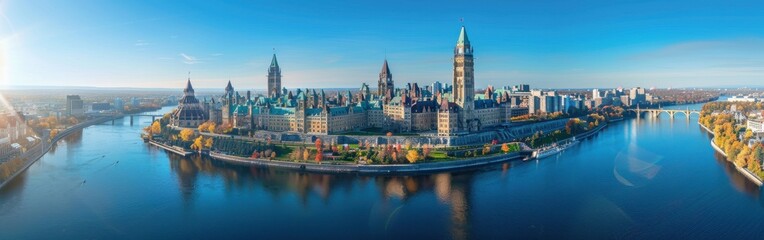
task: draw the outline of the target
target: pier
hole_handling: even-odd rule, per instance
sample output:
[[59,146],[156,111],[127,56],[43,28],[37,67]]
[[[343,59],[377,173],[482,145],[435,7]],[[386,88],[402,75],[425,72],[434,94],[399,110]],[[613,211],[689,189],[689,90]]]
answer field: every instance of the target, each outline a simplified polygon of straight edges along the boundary
[[171,146],[161,143],[151,140],[149,142],[150,144],[166,150],[171,152],[185,157],[194,154],[194,152],[188,151],[179,147]]

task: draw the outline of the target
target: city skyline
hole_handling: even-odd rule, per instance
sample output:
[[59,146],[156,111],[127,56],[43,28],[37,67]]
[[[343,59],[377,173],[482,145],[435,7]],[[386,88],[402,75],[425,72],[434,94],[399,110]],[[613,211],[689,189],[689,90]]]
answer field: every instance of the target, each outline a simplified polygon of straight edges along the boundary
[[[764,31],[757,27],[764,22],[764,16],[753,3],[728,4],[724,3],[651,3],[617,4],[590,2],[579,4],[568,3],[554,4],[476,3],[468,7],[392,2],[383,5],[392,11],[380,11],[376,5],[330,3],[305,3],[299,8],[289,7],[290,3],[210,4],[202,2],[178,3],[173,2],[85,3],[74,7],[61,2],[33,1],[4,1],[0,5],[3,18],[0,27],[0,70],[3,88],[14,86],[71,86],[177,88],[191,70],[195,86],[204,89],[221,88],[229,79],[240,88],[261,88],[267,80],[265,76],[273,53],[277,54],[283,69],[283,85],[288,88],[357,88],[361,82],[374,86],[380,66],[386,58],[399,83],[415,82],[425,86],[435,81],[450,82],[452,56],[449,52],[455,42],[454,33],[462,24],[469,28],[471,41],[477,44],[475,66],[476,88],[526,83],[539,88],[692,87],[753,86],[764,74]],[[681,14],[671,11],[681,6],[685,11]]]

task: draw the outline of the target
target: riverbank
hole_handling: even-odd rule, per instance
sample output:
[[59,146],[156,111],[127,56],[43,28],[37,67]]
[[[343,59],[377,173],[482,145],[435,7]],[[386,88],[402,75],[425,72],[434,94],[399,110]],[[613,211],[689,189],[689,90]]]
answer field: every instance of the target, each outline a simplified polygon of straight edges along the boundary
[[3,188],[7,183],[12,181],[16,177],[23,172],[48,152],[55,143],[73,133],[92,125],[98,124],[123,117],[124,116],[117,116],[103,117],[86,121],[72,126],[60,132],[49,141],[43,139],[37,144],[20,156],[24,160],[24,164],[20,168],[15,170],[13,174],[6,179],[0,179],[0,188]]
[[[386,165],[376,164],[330,163],[295,162],[279,160],[272,160],[261,158],[254,158],[235,156],[217,152],[210,152],[204,151],[201,155],[206,155],[215,160],[240,165],[271,167],[318,173],[348,173],[372,175],[400,174],[413,175],[421,173],[426,173],[454,171],[470,169],[513,160],[525,159],[530,154],[526,151],[523,151],[503,154],[499,153],[488,156],[469,158],[470,159],[448,161],[410,164],[390,164]],[[148,143],[173,153],[184,157],[194,154],[194,152],[179,149],[179,147],[159,143],[152,140]]]
[[[574,143],[570,141],[574,139],[574,142],[583,140],[590,137],[599,132],[607,126],[609,122],[604,122],[593,129],[587,131],[562,140],[555,142],[555,145],[561,145],[566,147],[561,148],[548,146],[547,147],[535,148],[531,150],[531,157],[538,159],[548,156],[554,155],[566,149]],[[549,151],[556,151],[550,154],[549,155]],[[545,154],[541,154],[541,152],[545,152]]]
[[292,162],[262,159],[257,159],[234,156],[213,152],[208,153],[211,158],[233,164],[255,166],[274,167],[308,172],[323,173],[347,173],[369,175],[395,175],[399,174],[412,175],[422,173],[444,172],[470,169],[513,160],[519,160],[526,157],[527,153],[522,152],[518,152],[506,154],[499,154],[483,157],[479,157],[471,159],[440,162],[409,164],[374,165],[352,164],[322,164],[303,162]]
[[[756,184],[760,187],[764,185],[764,181],[749,170],[738,166],[733,163],[730,163],[736,166],[735,167],[735,168],[748,179]],[[719,147],[719,146],[715,144],[714,139],[713,137],[710,142],[711,145],[714,150],[724,156],[726,161],[727,155],[724,150]],[[715,136],[715,134],[710,129],[699,122],[698,123],[705,131],[713,136]]]
[[[757,176],[751,172],[747,169],[739,167],[740,166],[735,165],[735,168],[748,179],[750,180],[760,187],[764,184],[764,182]],[[716,145],[713,138],[712,137],[711,144],[712,148],[726,158],[728,156],[727,155],[720,147]]]
[[[579,134],[574,137],[578,140],[583,139],[585,139],[599,132],[603,129],[609,125],[609,123],[603,123],[605,124],[601,124],[593,129],[584,133]],[[622,118],[621,120],[623,120]]]

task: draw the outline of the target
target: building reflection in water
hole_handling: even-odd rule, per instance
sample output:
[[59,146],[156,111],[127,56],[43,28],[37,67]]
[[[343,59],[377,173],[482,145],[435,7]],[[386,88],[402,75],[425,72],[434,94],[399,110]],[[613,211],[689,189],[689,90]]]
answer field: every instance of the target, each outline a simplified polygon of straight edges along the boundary
[[726,160],[726,157],[717,152],[714,152],[714,156],[717,162],[724,171],[729,178],[731,183],[734,188],[740,192],[744,193],[753,197],[758,200],[763,207],[764,205],[761,201],[760,194],[760,187],[746,178],[742,173],[738,172],[734,164]]
[[[447,206],[450,212],[451,232],[453,239],[467,239],[469,235],[469,198],[473,174],[443,173],[428,175],[406,176],[362,176],[347,174],[336,174],[338,175],[305,173],[273,168],[230,165],[198,156],[182,157],[169,153],[171,169],[177,177],[180,192],[182,197],[187,204],[193,203],[200,175],[219,177],[223,182],[227,191],[238,190],[244,190],[259,186],[275,198],[288,193],[295,194],[306,207],[311,194],[319,197],[324,201],[330,201],[332,193],[345,189],[351,189],[355,184],[364,185],[370,182],[374,184],[382,197],[381,201],[386,201],[390,199],[398,199],[404,203],[414,195],[426,193],[433,193],[439,202]],[[505,165],[501,168],[506,172],[510,165]]]

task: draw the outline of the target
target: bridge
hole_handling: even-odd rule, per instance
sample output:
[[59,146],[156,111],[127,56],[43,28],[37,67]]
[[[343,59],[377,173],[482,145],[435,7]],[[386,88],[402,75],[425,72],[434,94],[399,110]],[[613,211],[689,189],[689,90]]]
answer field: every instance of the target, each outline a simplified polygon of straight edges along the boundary
[[130,125],[132,126],[134,123],[134,118],[137,117],[151,117],[153,123],[157,118],[161,118],[164,116],[160,114],[158,114],[138,113],[132,114],[125,114],[105,113],[94,113],[89,115],[89,116],[94,118],[105,117],[111,117],[112,119],[112,124],[114,124],[114,120],[124,117],[130,116]]
[[700,116],[700,110],[693,110],[688,108],[683,110],[657,108],[659,109],[642,109],[638,107],[635,109],[628,109],[625,111],[630,111],[636,113],[637,116],[640,117],[642,113],[649,113],[653,118],[657,118],[662,113],[667,113],[672,120],[676,114],[683,114],[688,120],[692,114],[696,114]]
[[134,122],[134,117],[151,117],[152,119],[152,124],[156,119],[157,118],[162,118],[163,116],[164,115],[154,114],[144,114],[138,113],[140,114],[129,114],[130,118],[130,125],[132,126]]

